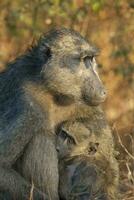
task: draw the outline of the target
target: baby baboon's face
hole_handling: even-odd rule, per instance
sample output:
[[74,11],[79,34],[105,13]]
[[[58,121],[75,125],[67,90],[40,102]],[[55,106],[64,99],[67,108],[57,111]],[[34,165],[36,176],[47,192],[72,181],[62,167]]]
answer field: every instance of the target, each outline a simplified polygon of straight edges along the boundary
[[76,101],[82,101],[84,100],[87,104],[92,105],[97,105],[101,103],[105,100],[106,96],[106,92],[102,83],[98,75],[97,69],[97,65],[95,57],[97,53],[96,49],[89,44],[80,34],[74,31],[71,31],[67,29],[63,29],[52,32],[48,37],[48,45],[50,49],[51,57],[46,64],[42,70],[42,74],[46,83],[46,87],[56,96],[58,100],[62,99],[57,96],[63,97],[63,99],[70,98],[70,100]]
[[67,132],[62,129],[57,135],[56,147],[56,151],[57,149],[59,159],[65,158],[65,157],[69,156],[69,155],[72,151],[76,144],[74,138],[67,133]]
[[89,149],[89,140],[90,132],[82,123],[76,122],[71,124],[68,122],[66,122],[63,126],[61,130],[57,135],[56,150],[57,148],[58,155],[60,159],[71,156],[74,156],[82,154],[88,153]]

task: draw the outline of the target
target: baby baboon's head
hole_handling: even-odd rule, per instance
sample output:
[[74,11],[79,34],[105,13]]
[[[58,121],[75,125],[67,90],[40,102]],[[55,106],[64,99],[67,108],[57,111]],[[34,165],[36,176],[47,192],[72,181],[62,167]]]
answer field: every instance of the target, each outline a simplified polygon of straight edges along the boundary
[[58,103],[62,103],[60,102],[61,98],[63,103],[65,102],[62,100],[80,101],[84,100],[87,104],[92,105],[97,105],[101,103],[105,100],[106,96],[106,92],[102,83],[98,75],[96,61],[95,57],[97,53],[96,49],[88,43],[86,39],[85,39],[78,33],[72,30],[66,29],[64,28],[62,29],[53,30],[40,39],[39,44],[39,48],[42,59],[48,57],[47,63],[44,60],[44,65],[41,72],[42,78],[45,84],[45,86],[54,96]]
[[61,130],[57,133],[57,138],[56,147],[58,154],[58,155],[60,159],[68,157],[75,156],[88,153],[89,151],[89,141],[90,131],[81,123],[77,122],[71,123],[67,122],[62,126]]

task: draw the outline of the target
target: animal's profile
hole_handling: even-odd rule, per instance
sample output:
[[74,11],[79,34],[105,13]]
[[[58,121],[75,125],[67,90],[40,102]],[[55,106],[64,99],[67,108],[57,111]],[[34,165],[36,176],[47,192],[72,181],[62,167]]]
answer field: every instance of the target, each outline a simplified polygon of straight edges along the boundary
[[[70,119],[85,116],[88,114],[87,109],[89,106],[98,105],[104,101],[106,96],[105,90],[100,80],[96,69],[97,65],[95,59],[96,49],[89,44],[87,40],[83,38],[80,34],[74,31],[62,28],[54,30],[42,36],[37,43],[32,48],[9,64],[5,71],[0,74],[0,191],[6,191],[17,199],[28,199],[31,188],[30,181],[34,182],[35,187],[34,188],[33,197],[36,199],[40,199],[46,197],[45,192],[48,198],[54,200],[58,199],[58,164],[57,153],[55,147],[55,130],[58,125],[63,122]],[[24,163],[22,173],[23,177],[17,172],[14,166],[19,158],[23,160],[22,162]]]

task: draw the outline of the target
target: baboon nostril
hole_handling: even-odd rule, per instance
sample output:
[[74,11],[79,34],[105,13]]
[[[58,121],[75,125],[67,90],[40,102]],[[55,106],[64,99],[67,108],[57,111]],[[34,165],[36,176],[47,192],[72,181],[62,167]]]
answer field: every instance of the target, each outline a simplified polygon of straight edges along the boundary
[[105,99],[107,95],[107,94],[106,90],[102,90],[101,93],[101,98]]
[[89,149],[88,150],[89,154],[93,155],[94,154],[97,152],[99,145],[99,143],[90,142],[89,145]]

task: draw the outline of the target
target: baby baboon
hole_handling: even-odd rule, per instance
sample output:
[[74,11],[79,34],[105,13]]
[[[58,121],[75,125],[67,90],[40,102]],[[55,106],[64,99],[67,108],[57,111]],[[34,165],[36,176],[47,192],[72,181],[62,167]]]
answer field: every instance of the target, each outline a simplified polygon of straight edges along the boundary
[[[63,28],[51,31],[40,38],[36,45],[35,45],[23,55],[17,58],[16,60],[9,64],[5,71],[0,74],[0,173],[0,191],[7,191],[18,200],[27,199],[30,193],[31,185],[14,170],[13,166],[17,160],[24,154],[24,167],[26,169],[23,176],[34,182],[35,187],[44,192],[53,200],[58,199],[58,164],[57,153],[55,147],[55,127],[64,121],[74,118],[86,116],[88,115],[87,108],[91,105],[97,105],[104,101],[106,96],[105,90],[97,74],[95,56],[97,52],[80,34],[74,31]],[[43,198],[43,195],[35,189],[33,193],[33,197]],[[83,106],[87,107],[84,110]]]
[[93,133],[92,127],[90,127],[90,122],[81,123],[81,122],[76,121],[74,122],[66,122],[62,127],[61,131],[57,135],[57,145],[56,143],[58,153],[59,161],[59,178],[60,176],[59,189],[60,197],[65,200],[87,200],[91,199],[106,200],[118,200],[118,166],[117,162],[114,157],[114,150],[111,144],[113,145],[111,135],[109,135],[109,132],[104,134],[100,133],[98,136],[97,133]]

